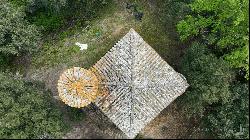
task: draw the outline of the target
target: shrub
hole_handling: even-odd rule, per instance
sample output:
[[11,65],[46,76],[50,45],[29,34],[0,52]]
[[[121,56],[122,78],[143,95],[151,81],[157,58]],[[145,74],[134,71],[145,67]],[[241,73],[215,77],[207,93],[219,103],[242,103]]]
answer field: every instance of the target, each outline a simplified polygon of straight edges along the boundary
[[43,27],[43,30],[46,31],[51,31],[59,28],[63,26],[65,21],[62,16],[57,15],[53,14],[49,14],[41,12],[39,13],[35,16],[31,18],[31,22],[36,25],[39,26]]
[[78,122],[83,120],[85,117],[86,116],[84,111],[82,110],[84,109],[75,108],[67,106],[66,107],[66,111],[68,115],[70,120],[74,122]]
[[28,20],[35,25],[43,27],[44,31],[50,31],[50,32],[65,26],[71,26],[76,24],[76,22],[79,24],[84,25],[85,21],[87,21],[96,16],[97,11],[102,8],[106,5],[112,1],[110,0],[93,0],[89,1],[81,0],[8,0],[12,3],[18,7],[23,7],[25,10],[27,17]]

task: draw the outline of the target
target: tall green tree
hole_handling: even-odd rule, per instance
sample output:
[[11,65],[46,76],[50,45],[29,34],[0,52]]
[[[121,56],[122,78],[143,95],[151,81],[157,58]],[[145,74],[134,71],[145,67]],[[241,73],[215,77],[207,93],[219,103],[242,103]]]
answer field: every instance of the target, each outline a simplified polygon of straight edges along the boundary
[[210,136],[212,135],[216,138],[249,138],[249,111],[249,86],[245,83],[240,83],[236,80],[234,75],[231,70],[230,66],[225,60],[221,58],[217,58],[206,46],[198,43],[194,43],[190,48],[188,48],[182,60],[181,67],[181,71],[187,79],[190,85],[190,86],[182,98],[179,100],[184,110],[189,116],[193,115],[202,119],[202,128],[208,131]]
[[204,43],[212,48],[217,55],[221,56],[230,63],[232,67],[237,68],[241,68],[246,71],[245,78],[249,79],[249,42],[249,0],[195,0],[189,5],[191,10],[191,14],[187,15],[185,19],[179,22],[177,29],[180,34],[181,40],[186,40],[192,38],[198,38]]
[[10,55],[8,56],[18,55],[26,53],[30,53],[34,52],[37,48],[39,42],[40,36],[40,34],[36,26],[30,24],[24,19],[25,15],[25,14],[21,8],[16,8],[11,4],[5,0],[1,0],[0,3],[0,55]]
[[0,73],[0,93],[1,97],[0,100],[0,138],[5,139],[20,139],[49,138],[59,138],[65,130],[65,126],[67,126],[63,121],[62,115],[53,102],[51,102],[50,98],[48,93],[39,88],[34,84],[24,81],[20,76],[9,74],[4,73]]
[[228,102],[231,96],[230,87],[230,83],[233,78],[230,66],[229,67],[228,63],[221,58],[218,58],[213,54],[203,45],[196,43],[191,47],[187,49],[187,51],[182,60],[181,67],[181,71],[187,79],[190,86],[187,91],[182,98],[183,104],[187,104],[184,107],[187,113],[194,114],[198,114],[202,117],[207,107],[215,103],[219,103],[220,102],[224,103]]
[[210,134],[214,134],[217,138],[223,138],[238,139],[242,138],[247,139],[249,138],[249,88],[247,84],[237,82],[236,84],[235,84],[231,87],[232,95],[229,102],[222,104],[221,103],[217,104],[212,107],[210,107],[211,112],[205,117],[205,126]]

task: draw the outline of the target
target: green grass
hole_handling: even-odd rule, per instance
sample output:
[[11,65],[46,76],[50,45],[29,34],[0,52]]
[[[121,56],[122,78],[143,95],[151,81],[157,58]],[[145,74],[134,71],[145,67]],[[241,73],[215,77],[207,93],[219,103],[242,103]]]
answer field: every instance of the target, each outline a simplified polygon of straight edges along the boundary
[[[130,28],[134,28],[144,39],[147,42],[166,60],[174,52],[171,52],[175,46],[173,46],[177,43],[170,39],[168,35],[165,31],[165,26],[159,19],[155,9],[150,9],[149,4],[145,1],[136,1],[140,7],[140,11],[144,12],[144,17],[143,15],[142,21],[137,21],[131,13],[124,6],[121,2],[116,2],[110,5],[108,9],[102,11],[102,13],[98,14],[98,18],[95,18],[84,27],[73,27],[65,30],[58,34],[56,40],[50,40],[46,42],[38,53],[33,56],[32,66],[36,69],[44,67],[50,68],[62,64],[66,65],[70,67],[74,66],[78,66],[88,68],[90,67],[104,55],[118,40],[128,32]],[[87,50],[80,51],[78,47],[74,45],[76,42],[85,43],[89,46]],[[171,59],[167,60],[170,61]]]

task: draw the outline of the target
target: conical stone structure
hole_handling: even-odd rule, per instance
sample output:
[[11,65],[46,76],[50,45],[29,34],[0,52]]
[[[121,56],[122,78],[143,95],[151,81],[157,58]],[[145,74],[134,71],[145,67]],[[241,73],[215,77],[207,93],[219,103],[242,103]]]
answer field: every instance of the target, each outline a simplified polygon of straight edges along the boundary
[[136,31],[132,29],[105,54],[91,69],[95,74],[100,82],[99,91],[102,95],[95,100],[95,104],[99,107],[106,116],[110,118],[112,122],[118,126],[129,138],[134,138],[139,132],[143,128],[161,112],[165,108],[180,95],[184,93],[187,87],[189,86],[186,80],[181,74],[177,72],[160,57],[153,48],[151,48]]

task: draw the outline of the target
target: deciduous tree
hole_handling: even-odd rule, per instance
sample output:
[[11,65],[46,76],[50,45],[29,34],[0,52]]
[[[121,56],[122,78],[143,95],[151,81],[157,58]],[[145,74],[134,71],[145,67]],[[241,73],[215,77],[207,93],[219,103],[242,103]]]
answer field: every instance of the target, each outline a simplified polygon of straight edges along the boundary
[[15,75],[0,73],[0,96],[1,94],[0,103],[0,138],[6,139],[15,138],[13,139],[20,138],[26,139],[47,137],[48,138],[59,138],[65,129],[65,124],[62,119],[62,115],[56,107],[51,101],[47,93],[42,91],[37,88],[34,84],[26,82],[20,77]]
[[183,58],[181,66],[182,73],[186,77],[188,82],[190,86],[187,91],[182,98],[183,103],[186,103],[185,108],[187,111],[187,113],[195,114],[199,114],[202,116],[207,106],[220,102],[224,103],[228,102],[231,96],[230,87],[230,83],[233,78],[232,73],[230,67],[226,61],[221,58],[218,58],[214,55],[203,45],[197,43],[190,47],[187,51]]
[[182,40],[186,40],[192,37],[196,37],[200,39],[204,43],[212,48],[216,54],[221,56],[230,63],[232,67],[237,68],[243,68],[246,72],[245,78],[249,79],[249,52],[248,54],[249,46],[249,0],[195,0],[189,5],[191,9],[191,14],[187,15],[185,19],[179,22],[177,26],[178,31]]

